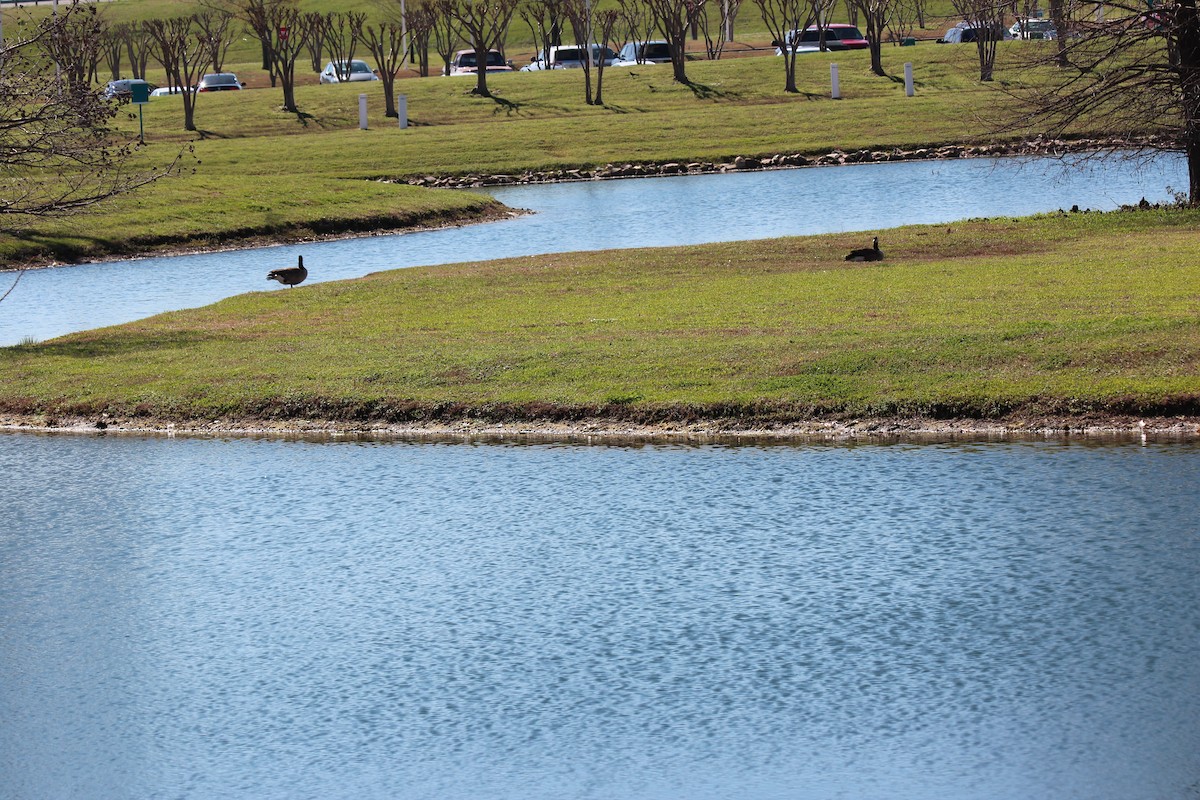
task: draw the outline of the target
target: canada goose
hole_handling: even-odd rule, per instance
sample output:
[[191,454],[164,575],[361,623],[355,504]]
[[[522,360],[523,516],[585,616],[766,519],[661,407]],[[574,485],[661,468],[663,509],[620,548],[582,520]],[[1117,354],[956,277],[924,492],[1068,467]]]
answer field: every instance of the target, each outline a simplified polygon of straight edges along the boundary
[[884,259],[884,254],[879,248],[879,238],[874,236],[872,248],[862,248],[853,250],[845,257],[845,261],[866,262],[880,261]]
[[306,279],[308,273],[303,264],[303,257],[298,255],[298,264],[296,267],[276,269],[269,272],[267,276],[267,280],[276,280],[282,284],[286,285],[290,288],[302,282]]

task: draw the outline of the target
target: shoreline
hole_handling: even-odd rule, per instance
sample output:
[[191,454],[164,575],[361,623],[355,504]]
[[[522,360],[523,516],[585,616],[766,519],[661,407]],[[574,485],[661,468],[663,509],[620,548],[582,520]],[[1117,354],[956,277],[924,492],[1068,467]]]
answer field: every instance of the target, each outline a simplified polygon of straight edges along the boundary
[[[1052,139],[1040,137],[1013,143],[984,144],[933,144],[918,148],[865,149],[848,151],[836,149],[820,154],[781,153],[765,156],[738,156],[727,162],[683,161],[608,164],[589,168],[546,170],[527,170],[518,174],[423,175],[392,178],[379,177],[372,180],[430,188],[461,190],[508,186],[727,173],[911,161],[1034,156],[1060,157],[1125,150],[1171,150],[1167,142],[1153,135],[1136,141],[1112,138],[1098,139]],[[530,213],[526,210],[509,207],[495,201],[477,214],[404,226],[363,227],[363,220],[349,220],[329,232],[316,232],[297,224],[295,233],[281,232],[248,234],[211,245],[173,241],[132,247],[129,252],[101,255],[77,261],[42,259],[0,264],[0,273],[74,266],[84,264],[213,253],[247,249],[421,232],[497,221]]]
[[847,151],[837,148],[818,154],[778,153],[761,156],[736,156],[727,161],[676,160],[661,162],[614,162],[599,166],[564,169],[532,170],[506,174],[472,173],[461,175],[427,175],[383,180],[428,188],[466,189],[634,178],[647,178],[866,164],[878,163],[1034,156],[1061,157],[1091,153],[1102,154],[1124,150],[1139,151],[1147,150],[1166,151],[1173,149],[1169,142],[1154,134],[1133,141],[1114,137],[1071,139],[1038,137],[1012,142],[976,144],[941,143],[906,149],[898,147],[866,148]]
[[160,418],[96,417],[54,417],[37,414],[0,414],[0,433],[216,437],[327,438],[354,437],[456,441],[497,440],[539,442],[618,442],[623,441],[717,443],[773,442],[777,443],[875,441],[1082,439],[1095,440],[1200,441],[1200,416],[1134,417],[1125,416],[1019,417],[996,419],[859,418],[847,420],[816,419],[760,425],[717,419],[677,423],[642,424],[601,417],[559,422],[532,420],[493,422],[470,419],[422,423],[350,422],[309,419],[229,419],[172,421]]
[[91,257],[77,261],[41,260],[0,264],[0,275],[38,270],[64,268],[91,264],[208,254],[342,240],[425,232],[503,221],[533,213],[525,209],[515,208],[493,201],[478,214],[396,227],[359,228],[357,221],[341,230],[318,232],[305,229],[293,233],[257,234],[241,238],[232,238],[219,244],[209,245],[178,243],[167,243],[134,250],[130,252]]

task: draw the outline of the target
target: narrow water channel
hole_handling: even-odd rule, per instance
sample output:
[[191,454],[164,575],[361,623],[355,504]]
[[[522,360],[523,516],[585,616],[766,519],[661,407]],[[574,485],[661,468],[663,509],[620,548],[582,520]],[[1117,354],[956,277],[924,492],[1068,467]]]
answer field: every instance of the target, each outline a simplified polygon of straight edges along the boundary
[[[160,312],[203,305],[244,292],[284,289],[264,279],[269,269],[294,265],[302,254],[312,282],[349,278],[387,269],[563,251],[678,245],[845,231],[873,231],[906,224],[946,222],[973,217],[1029,214],[1074,206],[1106,211],[1147,197],[1151,202],[1169,200],[1168,187],[1186,186],[1186,163],[1181,155],[1165,154],[1144,165],[1118,159],[1074,168],[1057,159],[1019,158],[877,164],[713,175],[604,181],[491,189],[490,193],[511,207],[531,209],[537,213],[509,221],[444,230],[187,256],[106,262],[30,272],[0,308],[0,346],[129,321]],[[12,277],[0,273],[0,286],[6,288]]]
[[1195,796],[1200,776],[1200,483],[1197,444],[1039,442],[737,447],[440,444],[0,434],[6,500],[0,511],[0,798],[340,800],[827,800],[834,798],[909,800],[1180,800]]

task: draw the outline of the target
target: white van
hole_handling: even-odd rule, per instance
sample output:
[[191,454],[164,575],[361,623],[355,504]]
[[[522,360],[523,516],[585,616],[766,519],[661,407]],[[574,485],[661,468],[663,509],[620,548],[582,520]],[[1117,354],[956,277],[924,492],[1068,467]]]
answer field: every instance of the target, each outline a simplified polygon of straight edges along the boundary
[[[533,61],[528,65],[522,67],[520,71],[540,71],[550,69],[560,69],[583,68],[583,48],[575,45],[564,45],[549,47],[549,61],[544,61],[544,53],[540,51],[536,53]],[[591,43],[589,47],[594,65],[599,64],[602,58],[605,66],[610,66],[618,60],[617,54],[606,46]]]
[[618,55],[617,66],[632,66],[644,64],[659,64],[671,62],[671,51],[669,43],[663,40],[652,40],[654,41],[629,42],[624,45]]

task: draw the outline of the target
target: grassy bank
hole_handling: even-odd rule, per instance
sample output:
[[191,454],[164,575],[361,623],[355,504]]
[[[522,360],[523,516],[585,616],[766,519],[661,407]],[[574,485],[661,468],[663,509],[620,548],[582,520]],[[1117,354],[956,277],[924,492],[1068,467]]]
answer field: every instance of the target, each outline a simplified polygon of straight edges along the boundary
[[698,418],[785,421],[833,415],[925,415],[988,418],[1006,414],[1196,414],[1200,409],[1200,245],[1195,236],[1198,212],[1147,211],[976,221],[947,226],[903,228],[881,234],[888,260],[880,264],[847,264],[841,256],[863,236],[832,235],[678,248],[562,254],[380,273],[355,280],[238,296],[205,308],[166,314],[131,324],[0,350],[0,412],[49,416],[102,414],[175,420],[302,418],[393,421],[471,417],[499,419],[576,419],[598,414],[638,421]]
[[[768,56],[691,64],[692,87],[674,83],[665,67],[613,68],[605,73],[606,106],[586,106],[578,71],[498,75],[489,80],[498,99],[475,98],[467,79],[433,78],[400,81],[398,91],[407,93],[411,128],[402,131],[384,116],[381,85],[303,86],[296,90],[302,115],[279,112],[280,92],[266,88],[198,97],[197,133],[184,132],[178,97],[155,98],[144,110],[147,161],[161,164],[189,146],[184,173],[81,216],[57,221],[38,220],[19,230],[0,231],[0,266],[50,260],[71,261],[182,246],[245,241],[264,236],[301,239],[317,231],[398,228],[453,216],[485,213],[480,200],[379,182],[417,175],[560,169],[617,162],[724,161],[738,156],[918,147],[934,143],[977,143],[989,140],[992,121],[980,119],[980,108],[1003,118],[1013,110],[999,88],[975,81],[974,48],[930,45],[884,50],[888,79],[871,75],[866,52],[805,55],[798,68],[801,95],[783,94],[781,59]],[[828,99],[829,62],[839,62],[844,100]],[[918,95],[907,99],[900,77],[905,60],[914,62]],[[358,130],[358,94],[368,94],[370,130]],[[1014,60],[1039,42],[1005,42],[1005,58]],[[137,111],[127,106],[119,126],[129,135],[138,131]]]

